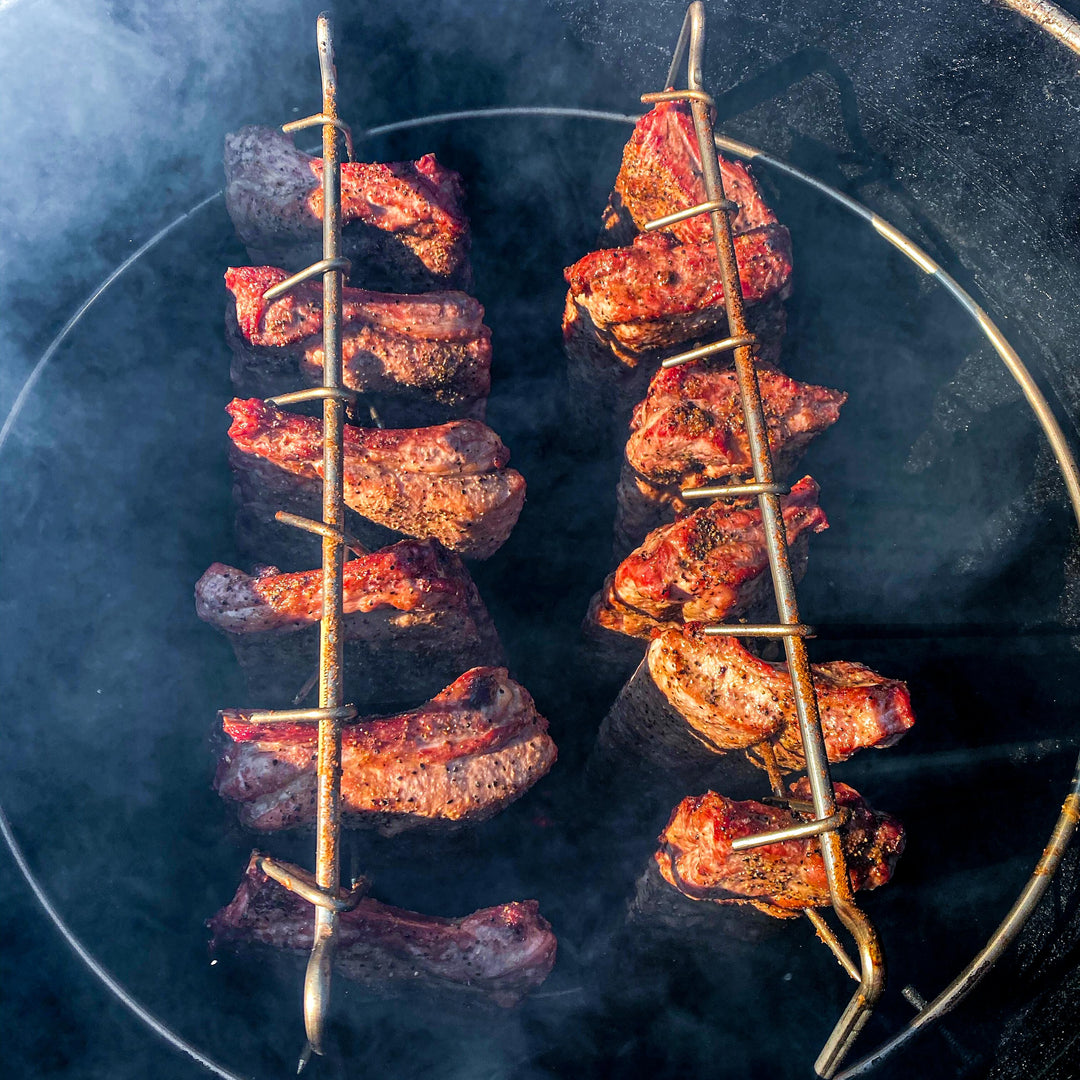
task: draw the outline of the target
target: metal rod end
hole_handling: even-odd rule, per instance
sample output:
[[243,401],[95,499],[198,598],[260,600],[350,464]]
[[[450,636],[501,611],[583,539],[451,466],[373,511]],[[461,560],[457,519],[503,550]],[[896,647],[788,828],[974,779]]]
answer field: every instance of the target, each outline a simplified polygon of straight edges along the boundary
[[[334,949],[334,935],[331,931],[319,934],[308,961],[304,989],[304,1009],[305,1027],[310,1049],[316,1054],[322,1056],[327,1015],[330,999],[332,958]],[[336,929],[336,916],[329,925]]]
[[317,18],[317,40],[324,99],[324,112],[336,117],[336,102],[337,80],[333,41],[333,29],[330,11],[324,11]]
[[310,1062],[313,1054],[313,1049],[310,1042],[305,1041],[305,1044],[298,1061],[297,1070],[297,1075],[301,1074]]

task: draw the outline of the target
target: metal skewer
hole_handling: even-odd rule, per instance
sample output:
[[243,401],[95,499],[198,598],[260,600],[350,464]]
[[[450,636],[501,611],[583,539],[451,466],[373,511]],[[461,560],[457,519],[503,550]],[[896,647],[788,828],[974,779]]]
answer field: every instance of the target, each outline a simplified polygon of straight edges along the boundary
[[265,710],[249,714],[258,723],[317,723],[316,868],[314,878],[296,867],[261,856],[258,866],[268,875],[315,906],[313,943],[304,982],[304,1013],[306,1040],[296,1071],[301,1072],[314,1054],[323,1054],[331,990],[332,965],[340,913],[356,901],[357,892],[342,895],[340,861],[341,724],[357,716],[356,707],[343,704],[343,577],[346,548],[361,553],[365,551],[344,529],[343,452],[345,406],[356,402],[356,393],[344,387],[341,332],[343,278],[351,263],[341,255],[341,211],[340,166],[337,141],[339,132],[345,136],[350,160],[352,156],[351,132],[337,117],[337,82],[329,12],[323,12],[316,22],[322,89],[322,113],[285,125],[286,132],[322,126],[323,258],[267,290],[263,299],[270,302],[310,278],[323,276],[323,386],[270,398],[274,405],[321,399],[323,410],[323,493],[321,522],[282,512],[275,515],[280,522],[322,536],[323,609],[320,623],[319,700],[318,708]]
[[[323,521],[339,534],[322,536],[323,586],[323,614],[320,626],[319,708],[338,710],[343,704],[342,667],[343,572],[344,560],[343,446],[344,402],[338,397],[323,399]],[[342,388],[342,354],[341,331],[342,302],[340,166],[337,145],[337,82],[329,14],[324,12],[318,17],[317,34],[323,97],[323,255],[328,268],[323,276],[324,387]],[[316,882],[321,889],[335,897],[340,889],[339,853],[341,746],[340,721],[329,715],[318,722]],[[339,916],[336,910],[321,906],[316,908],[315,938],[305,977],[304,1010],[307,1041],[315,1053],[322,1054],[331,987],[331,969]]]
[[[747,837],[738,846],[750,847],[795,835],[818,834],[833,907],[855,939],[859,952],[859,986],[814,1065],[820,1076],[832,1077],[884,989],[884,963],[877,932],[854,902],[838,829],[842,817],[837,811],[811,670],[804,640],[811,629],[800,622],[784,524],[752,352],[757,337],[748,332],[729,214],[739,208],[724,196],[709,111],[715,105],[702,86],[701,72],[704,47],[704,4],[696,0],[687,9],[663,92],[642,95],[642,103],[688,100],[700,155],[706,201],[645,224],[645,230],[657,229],[700,213],[709,213],[724,292],[729,338],[671,358],[667,366],[691,362],[732,347],[753,465],[754,483],[691,491],[691,496],[756,497],[760,508],[780,625],[752,627],[755,636],[783,637],[813,803],[814,822],[775,834]],[[820,917],[812,922],[842,962],[847,959],[831,932],[823,935]],[[671,89],[684,58],[687,67],[686,90]],[[746,633],[746,627],[709,627],[711,633]],[[856,968],[850,960],[844,966],[851,972]]]

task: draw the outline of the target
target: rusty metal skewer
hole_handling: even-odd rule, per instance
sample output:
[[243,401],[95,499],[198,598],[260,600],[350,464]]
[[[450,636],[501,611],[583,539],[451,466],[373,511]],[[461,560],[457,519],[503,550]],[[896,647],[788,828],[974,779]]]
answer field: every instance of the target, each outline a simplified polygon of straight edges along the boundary
[[[344,402],[336,396],[323,399],[323,522],[338,533],[322,536],[323,586],[323,612],[320,628],[319,707],[336,711],[343,703],[342,668],[343,571],[344,561],[343,444]],[[323,255],[327,268],[323,275],[324,387],[342,388],[342,351],[341,338],[342,292],[340,166],[337,143],[337,82],[329,13],[318,16],[317,35],[323,98]],[[339,860],[341,741],[340,721],[330,715],[319,721],[317,770],[316,883],[324,891],[336,897],[340,888],[340,864]],[[322,1055],[331,988],[331,972],[339,915],[335,909],[319,906],[315,912],[314,942],[305,977],[304,1013],[307,1042],[315,1053]]]
[[[343,575],[347,547],[362,555],[366,550],[344,530],[343,448],[346,405],[355,404],[358,394],[344,387],[341,332],[343,279],[351,264],[341,254],[340,162],[337,141],[339,132],[345,136],[352,159],[351,132],[337,117],[337,82],[329,12],[321,13],[316,24],[322,88],[323,112],[285,126],[287,132],[318,125],[322,126],[323,258],[264,292],[263,299],[271,302],[302,282],[321,275],[323,284],[323,386],[270,398],[275,405],[321,399],[323,408],[323,493],[321,522],[279,511],[276,520],[322,537],[323,606],[320,630],[318,707],[258,711],[249,715],[254,722],[317,722],[316,869],[313,880],[302,870],[263,857],[259,866],[269,875],[316,906],[313,942],[304,982],[304,1012],[306,1040],[296,1071],[301,1072],[314,1054],[322,1054],[330,999],[333,956],[340,912],[349,905],[341,895],[340,832],[341,724],[355,717],[357,709],[343,702]],[[297,704],[307,694],[307,684],[297,696]]]
[[[644,228],[659,228],[697,213],[708,213],[723,283],[729,333],[728,341],[690,352],[677,360],[688,362],[728,345],[734,347],[734,361],[753,464],[754,487],[761,512],[780,625],[770,632],[783,637],[817,826],[833,907],[857,942],[860,960],[860,984],[814,1065],[822,1077],[832,1076],[866,1021],[884,986],[884,961],[875,928],[854,903],[837,827],[839,823],[810,666],[803,638],[806,629],[800,622],[779,495],[776,490],[767,431],[752,353],[755,338],[748,331],[729,215],[734,205],[725,198],[709,113],[714,101],[703,89],[701,75],[704,46],[704,4],[696,0],[687,9],[663,92],[643,95],[643,103],[679,100],[689,101],[701,162],[706,200],[698,205],[649,223]],[[671,90],[684,57],[687,69],[686,90]],[[776,838],[770,836],[745,838],[745,847]]]

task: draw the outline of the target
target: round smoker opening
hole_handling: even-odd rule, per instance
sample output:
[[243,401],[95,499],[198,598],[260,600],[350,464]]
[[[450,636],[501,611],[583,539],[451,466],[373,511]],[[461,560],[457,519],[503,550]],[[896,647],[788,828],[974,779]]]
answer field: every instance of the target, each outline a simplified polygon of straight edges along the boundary
[[[70,327],[8,426],[9,475],[30,497],[5,536],[7,596],[33,585],[40,609],[23,604],[9,663],[16,718],[3,792],[29,859],[73,931],[164,1021],[240,1072],[275,1069],[296,1057],[295,970],[272,977],[243,962],[206,968],[201,921],[230,896],[251,845],[208,789],[214,709],[247,700],[227,648],[191,614],[190,587],[209,560],[228,557],[231,514],[221,408],[229,397],[226,352],[215,313],[224,265],[243,260],[218,204],[208,203],[155,242]],[[930,996],[973,951],[952,939],[959,910],[940,895],[941,868],[976,881],[969,930],[977,948],[1027,875],[1045,833],[1021,823],[997,894],[978,875],[986,835],[973,834],[973,850],[943,859],[948,839],[985,820],[985,805],[965,805],[957,755],[974,731],[989,749],[972,790],[1008,791],[1017,754],[1031,755],[1053,780],[1062,769],[1056,746],[1033,747],[1029,722],[1037,716],[1042,740],[1071,737],[1058,708],[1069,673],[1035,700],[1016,679],[1031,657],[1002,668],[970,712],[961,708],[965,692],[1019,640],[1035,655],[1066,635],[1045,613],[1057,582],[1023,590],[1026,604],[1002,627],[993,586],[1021,564],[1032,586],[1063,561],[1069,523],[1058,511],[1034,545],[1008,524],[1038,476],[1038,432],[998,383],[986,388],[973,373],[989,352],[948,295],[938,295],[860,222],[823,205],[818,191],[780,179],[779,213],[793,228],[798,275],[785,366],[792,375],[850,391],[843,422],[806,456],[833,522],[799,591],[805,611],[824,630],[814,659],[856,658],[923,688],[919,725],[906,745],[836,772],[905,819],[921,846],[910,887],[932,910],[913,924],[904,875],[868,903],[892,962],[892,995],[909,980]],[[477,288],[497,335],[491,419],[531,482],[529,507],[505,552],[474,570],[519,675],[550,719],[564,761],[540,788],[468,839],[419,847],[360,837],[356,854],[382,899],[445,915],[533,894],[565,944],[555,976],[518,1018],[499,1017],[497,1038],[480,1037],[478,1017],[435,1018],[418,1002],[411,1023],[436,1023],[436,1042],[462,1039],[506,1070],[523,1044],[533,1061],[594,1047],[585,1072],[613,1059],[594,1014],[628,1037],[642,1008],[665,1008],[670,1025],[694,1024],[689,1061],[712,1052],[724,1032],[724,986],[707,985],[699,1016],[661,976],[649,945],[630,960],[635,988],[654,983],[660,994],[621,992],[612,950],[624,901],[656,835],[634,817],[635,832],[616,841],[624,808],[589,804],[580,766],[618,680],[600,678],[577,652],[576,623],[607,567],[616,462],[583,457],[561,437],[558,268],[592,246],[605,172],[584,156],[577,176],[564,147],[595,143],[599,115],[578,111],[537,137],[552,150],[545,191],[501,165],[495,111],[485,117],[445,116],[468,126],[460,147],[447,135],[439,156],[461,154],[473,199]],[[788,1013],[805,1046],[787,1050],[774,1068],[804,1071],[851,988],[803,926],[786,926],[758,948],[708,941],[716,981],[733,980],[722,959],[737,963],[743,998],[777,997],[772,971],[820,990],[813,1018]],[[380,1024],[397,1023],[399,1037],[366,1048],[402,1076],[425,1066],[386,1006],[363,1002],[343,988],[338,1069]],[[954,423],[957,391],[976,383],[983,394],[966,425]],[[46,544],[64,549],[59,581],[33,574]],[[945,769],[954,794],[927,800],[927,777]],[[279,854],[309,863],[308,839],[283,840]],[[774,1056],[731,1040],[749,1068]],[[542,221],[557,208],[566,233],[543,236]],[[759,1044],[767,1017],[747,1006],[746,1018]],[[644,1046],[663,1045],[669,1033],[663,1021]],[[921,969],[912,952],[935,952],[942,953]],[[993,469],[993,492],[972,483]],[[619,147],[627,129],[616,129],[605,151]],[[899,944],[914,924],[917,949]],[[579,868],[599,864],[595,886]],[[907,1019],[894,999],[890,1019]]]

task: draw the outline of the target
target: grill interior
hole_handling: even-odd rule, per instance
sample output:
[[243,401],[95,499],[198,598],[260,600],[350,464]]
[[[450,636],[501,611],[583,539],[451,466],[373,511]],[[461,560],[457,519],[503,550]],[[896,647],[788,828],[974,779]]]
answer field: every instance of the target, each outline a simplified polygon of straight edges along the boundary
[[[231,558],[231,506],[222,409],[230,394],[221,323],[224,266],[246,261],[218,202],[173,233],[108,290],[47,369],[2,453],[9,519],[0,543],[0,571],[8,628],[0,669],[9,698],[0,791],[33,867],[75,932],[138,999],[217,1061],[252,1076],[292,1071],[300,1037],[297,967],[207,960],[202,920],[229,898],[252,843],[209,789],[215,709],[247,699],[228,645],[194,618],[190,588],[210,560]],[[507,546],[473,571],[519,677],[551,722],[561,761],[549,778],[499,817],[453,840],[357,838],[349,854],[383,900],[446,915],[533,895],[561,938],[559,965],[541,992],[517,1014],[370,1001],[341,983],[325,1076],[368,1070],[408,1077],[438,1066],[441,1076],[672,1075],[726,1061],[734,1075],[804,1075],[851,988],[803,924],[767,925],[767,940],[753,944],[698,931],[677,936],[622,926],[625,904],[679,791],[591,785],[583,771],[597,725],[623,678],[594,668],[581,650],[577,625],[608,564],[617,460],[578,453],[566,435],[558,320],[564,294],[559,270],[590,248],[628,129],[596,122],[541,120],[447,124],[368,143],[371,157],[397,160],[431,150],[467,178],[477,286],[495,336],[490,420],[530,483],[527,507]],[[760,173],[794,239],[797,272],[784,365],[792,376],[849,390],[843,421],[806,455],[833,527],[816,541],[799,601],[820,632],[811,659],[853,658],[911,683],[919,725],[898,748],[836,767],[836,774],[906,821],[910,842],[894,883],[864,901],[885,939],[891,987],[865,1038],[871,1045],[911,1015],[898,989],[911,982],[930,997],[983,942],[1030,871],[1054,816],[1075,754],[1069,707],[1078,688],[1067,622],[1069,521],[1034,423],[998,362],[951,301],[867,229],[798,184]],[[932,1034],[907,1057],[932,1077],[983,1070],[982,1040],[965,1035],[1015,994],[998,977],[953,1026],[959,1050]],[[309,861],[308,837],[274,843],[282,858]],[[21,929],[12,965],[33,965],[37,941]],[[60,572],[41,572],[48,551]]]

